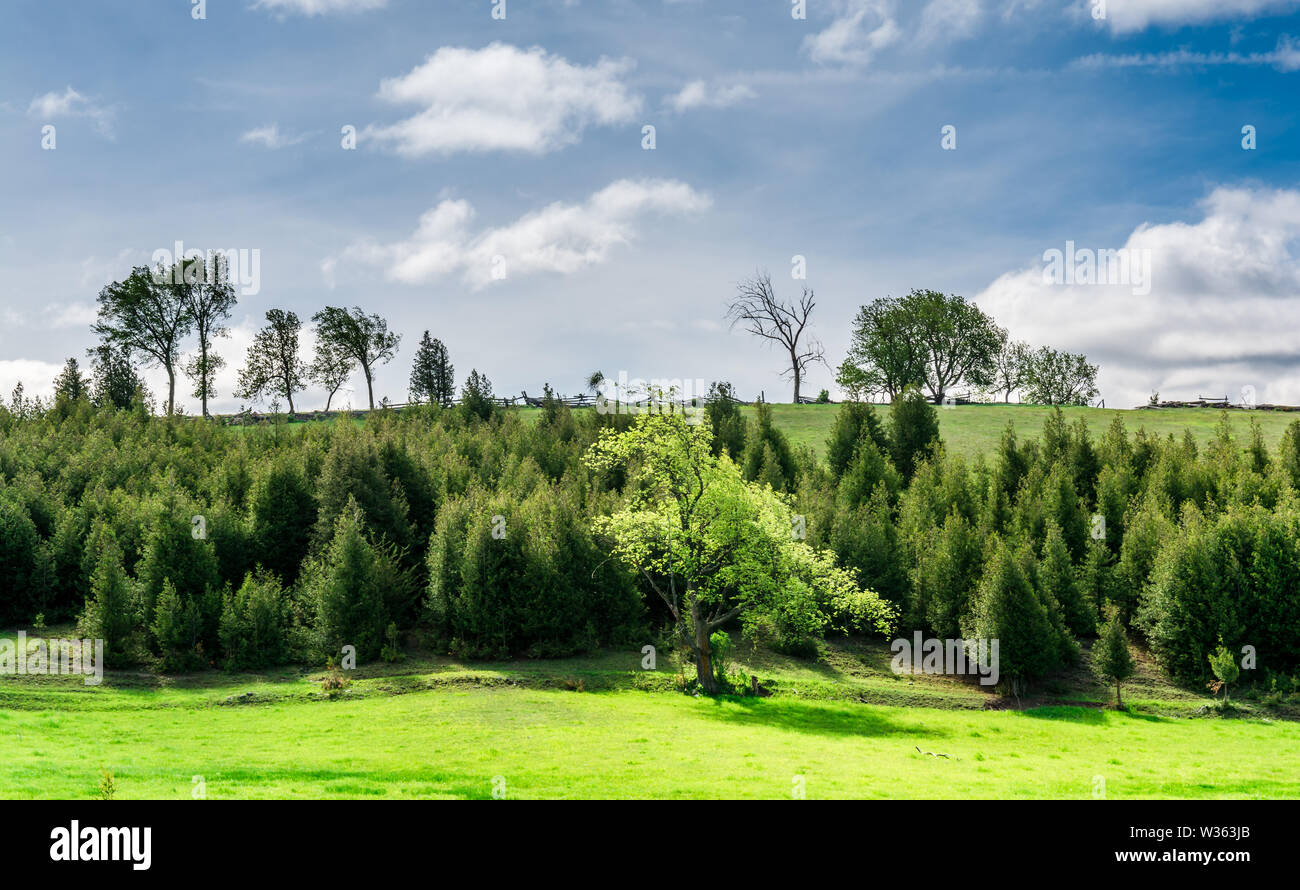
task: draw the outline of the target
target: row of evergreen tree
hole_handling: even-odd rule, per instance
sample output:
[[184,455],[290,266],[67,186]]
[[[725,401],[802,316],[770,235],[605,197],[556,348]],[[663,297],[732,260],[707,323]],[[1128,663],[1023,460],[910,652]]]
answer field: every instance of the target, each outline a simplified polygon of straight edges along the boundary
[[[555,656],[643,639],[668,617],[593,529],[628,496],[621,474],[597,475],[582,460],[603,429],[628,427],[630,417],[571,410],[552,398],[536,418],[497,408],[489,398],[368,416],[367,421],[235,429],[64,400],[43,411],[0,409],[0,625],[77,620],[85,634],[105,639],[114,662],[156,660],[168,670],[214,664],[253,668],[289,661],[320,661],[349,643],[365,658],[381,656],[399,634],[459,654]],[[706,412],[716,454],[729,453],[747,479],[780,492],[803,518],[809,544],[828,551],[898,609],[900,631],[1001,640],[1002,676],[1017,687],[1070,663],[1111,614],[1179,680],[1204,680],[1210,652],[1253,646],[1261,670],[1287,675],[1300,668],[1300,599],[1300,422],[1270,451],[1257,425],[1239,442],[1225,419],[1209,442],[1128,432],[1118,418],[1099,438],[1056,411],[1037,438],[1024,440],[1008,427],[995,454],[968,460],[942,447],[935,409],[911,391],[882,419],[870,404],[843,406],[821,459],[792,446],[763,405],[749,418],[725,398],[710,401]]]

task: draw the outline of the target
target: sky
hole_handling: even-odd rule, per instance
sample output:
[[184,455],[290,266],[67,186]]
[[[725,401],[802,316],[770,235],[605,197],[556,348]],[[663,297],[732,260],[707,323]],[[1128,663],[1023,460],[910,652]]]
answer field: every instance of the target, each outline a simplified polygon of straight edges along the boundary
[[[501,394],[582,391],[587,375],[732,382],[742,396],[790,400],[780,354],[726,322],[726,304],[743,278],[766,271],[783,297],[815,292],[812,334],[823,342],[829,366],[814,366],[804,392],[831,389],[859,306],[920,287],[974,299],[1015,339],[1089,355],[1108,408],[1205,395],[1300,405],[1300,0],[505,0],[6,0],[0,11],[0,397],[21,380],[28,393],[48,394],[66,357],[86,358],[99,289],[181,243],[186,250],[247,250],[247,280],[218,351],[226,359],[213,409],[237,410],[236,373],[269,308],[292,310],[304,319],[304,353],[311,357],[310,315],[329,304],[380,313],[403,338],[396,358],[376,374],[376,394],[404,402],[414,350],[424,330],[446,342],[459,381],[478,368]],[[1089,278],[1080,251],[1112,251],[1101,275]],[[366,387],[358,375],[341,401],[362,406]],[[189,381],[178,381],[179,404],[196,414]],[[310,389],[296,404],[323,407],[324,394]],[[167,390],[157,369],[146,374],[156,396]]]

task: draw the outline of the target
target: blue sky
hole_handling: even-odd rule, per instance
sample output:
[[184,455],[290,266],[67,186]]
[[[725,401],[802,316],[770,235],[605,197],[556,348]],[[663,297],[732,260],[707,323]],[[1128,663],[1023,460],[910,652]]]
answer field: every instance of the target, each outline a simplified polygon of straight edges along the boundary
[[[789,398],[779,356],[724,323],[725,303],[740,278],[766,268],[782,293],[817,292],[816,331],[833,365],[842,359],[856,307],[918,286],[973,297],[1018,339],[1084,352],[1102,365],[1101,388],[1109,406],[1141,403],[1153,389],[1171,398],[1254,389],[1260,401],[1300,402],[1300,137],[1300,0],[1109,0],[1100,19],[1093,0],[810,0],[801,20],[790,0],[506,0],[504,20],[491,0],[208,0],[198,20],[191,0],[6,1],[0,25],[0,394],[21,378],[29,391],[46,392],[66,356],[85,356],[98,289],[178,241],[193,249],[258,249],[261,287],[242,296],[220,351],[228,360],[217,409],[235,408],[233,377],[267,308],[290,308],[306,318],[323,305],[357,305],[385,315],[404,338],[398,358],[379,373],[376,392],[403,401],[412,352],[424,328],[447,342],[460,379],[477,367],[504,393],[578,390],[587,374],[733,381],[743,394]],[[1087,248],[1150,251],[1151,287],[1045,284],[1043,254],[1070,241]],[[790,278],[793,256],[807,257],[807,281]],[[811,388],[833,387],[831,370],[814,369]],[[346,125],[358,131],[356,150],[340,146]],[[942,148],[941,129],[956,127],[956,149]],[[42,148],[44,126],[55,127],[55,149]],[[655,149],[643,149],[644,126],[655,126]],[[1246,125],[1255,127],[1255,149],[1241,145]]]

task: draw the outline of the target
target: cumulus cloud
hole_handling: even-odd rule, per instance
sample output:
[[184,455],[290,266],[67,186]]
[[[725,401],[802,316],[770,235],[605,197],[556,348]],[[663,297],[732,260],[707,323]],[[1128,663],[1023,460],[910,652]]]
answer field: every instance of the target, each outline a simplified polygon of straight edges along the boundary
[[747,85],[737,84],[726,86],[718,84],[709,85],[705,80],[697,80],[688,84],[679,92],[668,98],[668,106],[675,111],[682,112],[700,108],[722,108],[731,106],[743,101],[756,98],[756,92]]
[[111,137],[114,111],[111,107],[99,105],[90,98],[80,93],[70,85],[61,93],[54,91],[35,97],[28,106],[28,115],[43,121],[49,121],[61,118],[86,118],[92,121],[101,134]]
[[824,64],[864,65],[870,62],[879,51],[897,42],[902,35],[894,15],[893,4],[884,0],[835,0],[832,6],[836,17],[826,29],[805,38],[803,48],[813,61]]
[[[1111,0],[1106,6],[1105,23],[1113,34],[1124,34],[1140,31],[1152,26],[1177,27],[1187,25],[1196,25],[1231,19],[1251,19],[1265,15],[1287,13],[1300,7],[1300,0]],[[1090,9],[1093,3],[1089,0],[1085,5]]]
[[369,241],[351,245],[344,254],[347,258],[384,267],[387,280],[420,285],[456,273],[473,288],[481,288],[502,277],[511,278],[547,272],[569,275],[606,261],[614,247],[631,242],[648,215],[696,215],[711,206],[710,199],[677,180],[619,180],[595,193],[580,204],[556,202],[504,226],[472,230],[475,211],[466,200],[445,200],[421,216],[417,229],[409,239],[388,245]]
[[339,13],[359,12],[382,8],[387,5],[387,0],[257,0],[253,8],[262,8],[278,13],[294,13],[310,16],[316,16]]
[[[1064,285],[1045,282],[1045,261],[1001,276],[975,299],[1018,339],[1089,354],[1101,366],[1100,385],[1109,405],[1123,407],[1142,404],[1153,389],[1168,397],[1226,395],[1238,401],[1243,387],[1253,386],[1260,401],[1300,405],[1300,349],[1293,332],[1300,324],[1300,191],[1220,187],[1204,199],[1200,221],[1138,225],[1122,248],[1151,253],[1151,290],[1139,296],[1129,284]],[[1078,248],[1100,249],[1118,246],[1079,243]],[[1063,249],[1065,244],[1051,244],[1043,249]]]
[[578,142],[586,127],[616,125],[634,120],[643,105],[640,97],[631,93],[622,78],[633,67],[631,61],[602,58],[592,66],[578,65],[538,47],[525,50],[498,42],[481,49],[443,47],[407,74],[382,81],[378,96],[388,103],[422,108],[413,116],[390,125],[367,127],[362,136],[390,145],[400,154],[413,157],[476,151],[516,151],[540,155]]
[[281,133],[277,123],[272,124],[250,130],[242,134],[239,141],[243,143],[260,145],[271,150],[275,150],[299,144],[308,138],[307,134]]

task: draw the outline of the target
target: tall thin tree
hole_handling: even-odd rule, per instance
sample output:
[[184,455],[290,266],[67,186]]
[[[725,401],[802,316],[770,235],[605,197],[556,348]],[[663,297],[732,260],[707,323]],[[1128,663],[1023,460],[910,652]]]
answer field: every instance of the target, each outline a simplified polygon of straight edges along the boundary
[[201,399],[202,416],[209,417],[208,400],[215,395],[215,375],[225,364],[225,359],[211,351],[213,340],[228,335],[228,329],[224,325],[237,301],[233,285],[230,280],[228,264],[224,256],[216,255],[205,260],[197,257],[182,261],[173,279],[185,302],[198,338],[198,351],[185,366],[184,371],[195,383],[194,397]]
[[299,356],[299,336],[301,322],[295,313],[273,308],[266,313],[268,325],[257,333],[249,349],[246,365],[239,373],[239,388],[235,396],[257,401],[266,393],[284,397],[287,401],[290,414],[296,413],[292,395],[305,389],[307,369]]
[[171,281],[171,271],[161,266],[155,271],[140,265],[126,279],[106,285],[98,296],[98,318],[92,329],[106,345],[117,347],[133,358],[139,356],[149,365],[163,367],[168,377],[167,415],[175,412],[175,386],[180,344],[192,326],[190,308],[180,291]]

